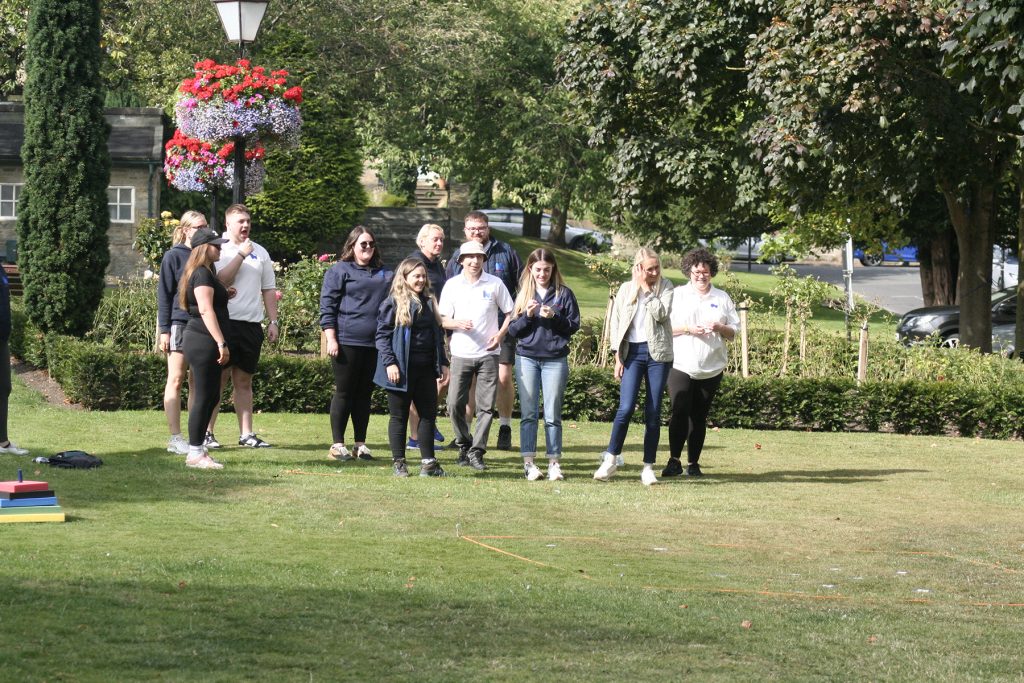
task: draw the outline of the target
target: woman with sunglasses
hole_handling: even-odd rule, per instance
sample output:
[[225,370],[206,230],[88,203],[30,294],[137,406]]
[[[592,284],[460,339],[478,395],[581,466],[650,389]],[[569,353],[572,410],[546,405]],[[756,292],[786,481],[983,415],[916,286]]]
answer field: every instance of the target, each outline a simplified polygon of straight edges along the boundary
[[[378,352],[375,344],[378,311],[390,291],[393,271],[384,267],[374,234],[365,226],[356,226],[350,233],[343,246],[339,262],[332,266],[325,275],[320,296],[321,326],[326,336],[327,353],[331,357],[335,380],[335,391],[331,400],[330,415],[333,442],[327,458],[342,461],[355,459],[372,460],[373,456],[365,444],[374,376],[378,360]],[[354,451],[350,451],[345,444],[345,434],[350,417],[352,421]]]
[[188,421],[189,451],[185,461],[188,467],[203,469],[220,469],[224,466],[210,457],[204,445],[207,426],[221,395],[221,374],[230,361],[230,353],[226,341],[230,323],[228,311],[228,291],[217,278],[215,272],[222,245],[227,241],[212,230],[204,227],[195,231],[190,239],[192,247],[179,284],[179,305],[190,317],[183,336],[183,354],[194,375],[195,395],[191,402]]
[[[191,251],[191,238],[195,231],[208,227],[206,217],[198,211],[190,210],[183,214],[172,235],[173,246],[162,257],[158,283],[158,308],[159,348],[167,357],[167,376],[163,399],[165,413],[171,435],[166,451],[186,456],[189,452],[189,442],[181,435],[181,387],[188,371],[188,366],[183,353],[184,331],[190,319],[189,312],[178,305],[179,283]],[[190,396],[194,396],[194,381],[189,373]]]
[[[728,294],[712,286],[710,281],[718,272],[718,259],[707,249],[697,248],[684,255],[681,268],[691,281],[674,289],[671,316],[674,358],[668,379],[668,385],[672,408],[669,429],[670,457],[662,473],[662,477],[702,475],[698,462],[705,441],[708,412],[721,383],[728,356],[725,342],[734,338],[739,322],[735,306]],[[680,458],[685,444],[687,452],[687,465],[684,472]]]

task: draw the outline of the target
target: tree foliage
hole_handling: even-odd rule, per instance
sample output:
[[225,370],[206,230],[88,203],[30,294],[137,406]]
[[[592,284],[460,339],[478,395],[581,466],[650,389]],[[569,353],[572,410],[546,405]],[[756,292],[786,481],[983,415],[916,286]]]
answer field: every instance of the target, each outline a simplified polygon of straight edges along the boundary
[[99,0],[34,0],[28,31],[27,76],[25,87],[25,140],[22,150],[25,178],[24,193],[18,214],[19,262],[24,277],[26,310],[31,319],[41,330],[81,335],[90,328],[94,313],[103,294],[105,269],[109,262],[107,190],[110,164],[107,143],[109,128],[103,116],[99,47],[100,43]]

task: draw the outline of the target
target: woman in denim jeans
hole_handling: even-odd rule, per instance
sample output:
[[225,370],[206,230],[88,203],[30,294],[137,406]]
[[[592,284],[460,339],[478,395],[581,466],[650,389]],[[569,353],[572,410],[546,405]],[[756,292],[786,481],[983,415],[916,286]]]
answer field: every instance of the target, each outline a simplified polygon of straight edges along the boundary
[[580,311],[574,294],[563,282],[553,253],[541,247],[530,254],[523,271],[509,329],[509,335],[517,340],[515,371],[521,407],[520,444],[526,479],[534,482],[544,475],[535,463],[540,395],[543,391],[546,452],[549,462],[547,476],[552,482],[564,479],[559,464],[562,448],[562,432],[561,411],[568,374],[569,339],[580,328]]
[[673,284],[661,276],[660,257],[651,249],[641,248],[635,256],[631,280],[620,287],[614,301],[610,321],[612,347],[615,351],[615,378],[621,382],[619,406],[615,416],[607,450],[602,455],[602,462],[593,477],[606,482],[616,473],[630,420],[635,409],[641,383],[646,380],[645,423],[644,449],[641,482],[648,486],[658,482],[653,470],[659,443],[661,426],[660,411],[666,380],[673,361],[671,318]]

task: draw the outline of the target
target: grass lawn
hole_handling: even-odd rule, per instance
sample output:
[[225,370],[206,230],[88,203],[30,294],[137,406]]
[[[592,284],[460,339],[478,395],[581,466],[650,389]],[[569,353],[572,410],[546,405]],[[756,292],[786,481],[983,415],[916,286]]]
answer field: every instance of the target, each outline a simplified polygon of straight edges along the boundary
[[[1018,680],[1024,668],[1019,629],[1024,613],[1022,443],[888,435],[723,431],[710,433],[702,480],[670,480],[646,490],[638,481],[637,427],[628,438],[627,466],[607,485],[591,480],[609,425],[567,424],[564,483],[526,482],[514,454],[491,453],[491,470],[477,475],[452,465],[452,452],[441,453],[448,479],[392,478],[384,444],[385,417],[373,417],[370,445],[381,459],[374,463],[334,463],[324,459],[329,433],[326,416],[258,415],[256,425],[273,450],[223,449],[224,472],[191,471],[166,451],[163,415],[156,412],[90,413],[50,407],[17,382],[11,413],[12,436],[38,455],[79,447],[105,459],[98,471],[65,471],[34,465],[28,459],[0,454],[0,479],[14,478],[16,468],[51,483],[70,518],[66,524],[0,524],[0,681],[363,681]],[[233,415],[224,415],[218,434],[226,443],[234,431]]]
[[[576,296],[584,318],[604,318],[608,297],[608,287],[588,270],[585,263],[586,255],[577,251],[555,248],[554,251],[563,276]],[[738,262],[733,273],[754,301],[754,310],[765,311],[772,307],[777,311],[784,311],[784,304],[776,297],[772,296],[771,291],[778,284],[778,279],[772,275],[746,272]],[[845,334],[844,312],[816,305],[811,325],[840,334]],[[872,339],[891,341],[895,338],[895,330],[899,317],[882,310],[871,317],[870,331]],[[513,245],[525,263],[526,256],[537,247],[553,248],[545,241],[511,235],[495,229],[495,237]],[[665,268],[664,275],[676,285],[683,284],[687,281],[680,270]],[[774,321],[777,328],[782,329],[784,321],[781,315]],[[716,278],[715,283],[720,285],[726,274],[723,270]],[[837,296],[842,297],[842,291],[836,288]]]

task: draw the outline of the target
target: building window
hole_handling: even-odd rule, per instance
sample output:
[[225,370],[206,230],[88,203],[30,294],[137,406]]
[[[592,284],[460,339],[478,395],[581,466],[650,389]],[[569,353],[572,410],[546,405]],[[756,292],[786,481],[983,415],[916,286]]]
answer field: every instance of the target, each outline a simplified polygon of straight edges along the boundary
[[0,183],[0,219],[15,219],[17,216],[17,203],[20,197],[22,184]]
[[109,213],[111,222],[134,222],[134,187],[108,187],[108,201]]

